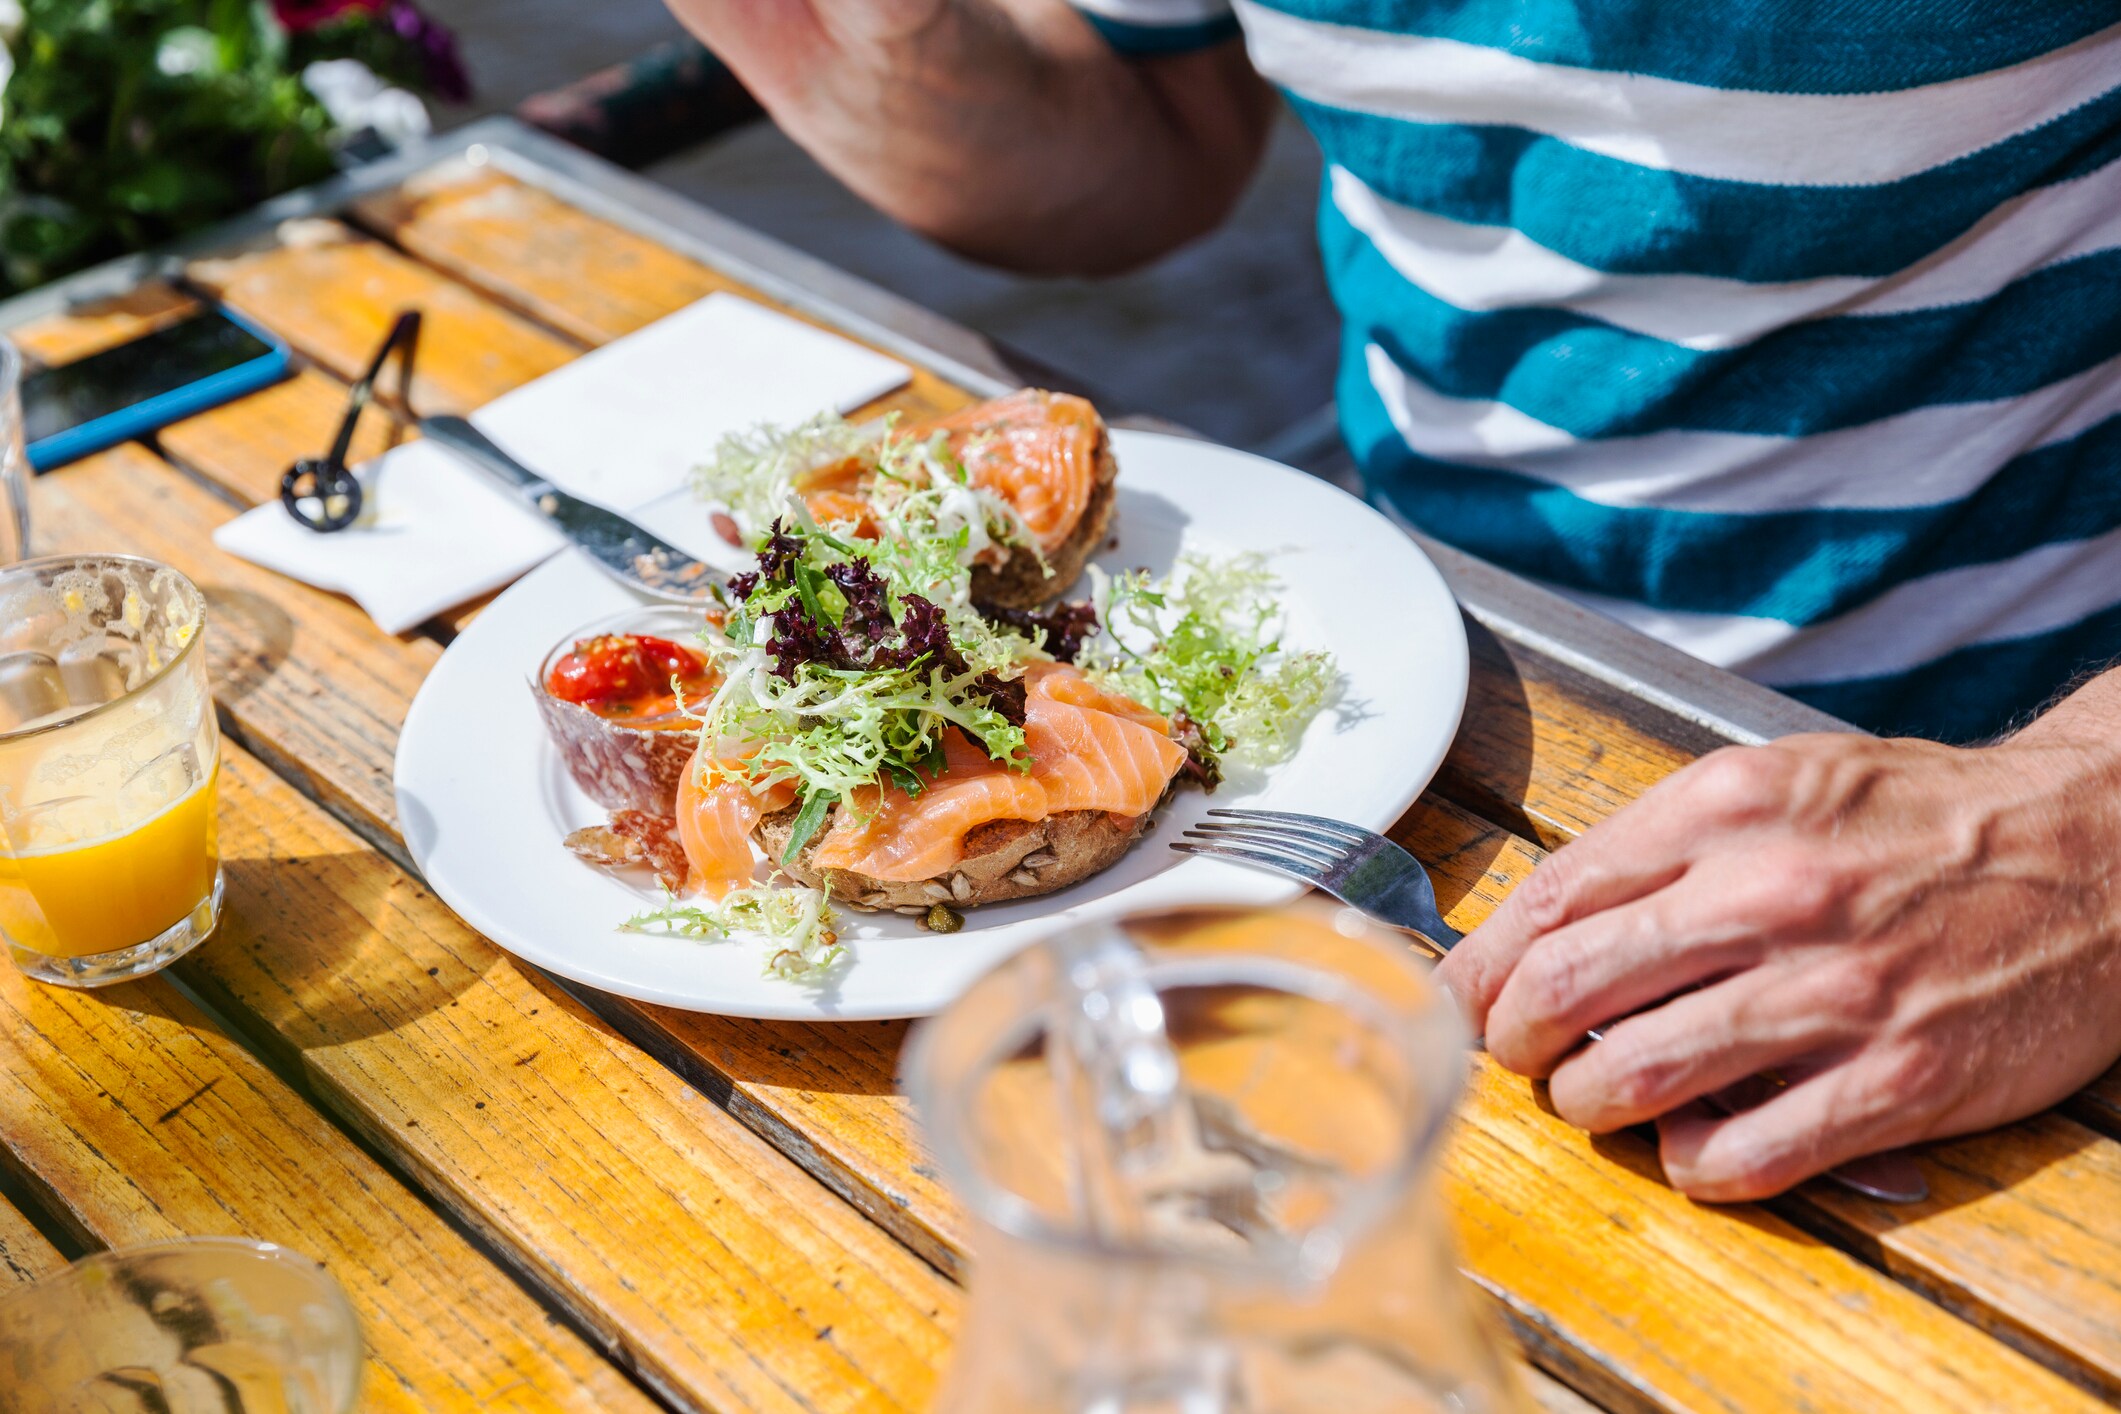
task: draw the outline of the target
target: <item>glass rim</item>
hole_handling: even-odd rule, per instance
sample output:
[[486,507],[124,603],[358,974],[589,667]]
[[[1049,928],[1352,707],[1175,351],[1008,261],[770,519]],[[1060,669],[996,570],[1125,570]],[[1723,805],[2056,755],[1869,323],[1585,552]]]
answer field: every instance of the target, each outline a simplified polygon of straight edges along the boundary
[[266,1240],[226,1235],[202,1235],[108,1248],[89,1253],[0,1299],[0,1317],[40,1293],[48,1300],[54,1287],[97,1267],[114,1262],[179,1256],[200,1251],[238,1252],[320,1278],[317,1285],[359,1337],[359,1317],[343,1284],[318,1260],[292,1248]]
[[7,392],[9,385],[17,384],[26,365],[26,356],[11,337],[0,336],[0,392]]
[[[1380,1220],[1434,1157],[1449,1127],[1468,1072],[1462,1022],[1440,992],[1443,1065],[1426,1064],[1424,1038],[1405,1025],[1394,1026],[1391,1009],[1338,972],[1266,955],[1234,952],[1215,957],[1169,958],[1150,962],[1142,977],[1157,988],[1209,985],[1211,971],[1226,985],[1240,972],[1263,987],[1342,1007],[1370,1022],[1406,1063],[1415,1092],[1427,1103],[1427,1112],[1414,1117],[1392,1162],[1357,1180],[1329,1218],[1319,1223],[1298,1247],[1298,1260],[1305,1260],[1312,1237],[1329,1236],[1342,1248]],[[1077,1255],[1140,1263],[1172,1262],[1242,1276],[1278,1273],[1285,1265],[1263,1255],[1202,1252],[1115,1238],[1054,1222],[1024,1197],[989,1178],[970,1151],[960,1104],[943,1109],[942,1098],[952,1090],[935,1072],[947,1009],[917,1026],[905,1044],[903,1088],[916,1107],[922,1133],[953,1191],[979,1219],[1009,1237]],[[1008,1042],[1040,1027],[1036,1014],[1025,1014],[1026,1025],[1000,1035],[981,1060],[983,1067],[1009,1051]],[[1037,943],[999,963],[993,972],[1026,964]],[[1238,916],[1263,910],[1209,903],[1200,909]],[[976,979],[960,1000],[992,976]]]
[[34,726],[0,730],[0,747],[52,732],[60,731],[87,721],[132,700],[159,683],[189,658],[206,636],[208,605],[205,594],[189,576],[169,564],[142,556],[114,553],[51,554],[0,565],[0,581],[19,572],[64,565],[119,564],[138,566],[173,574],[198,601],[198,629],[168,661],[135,687],[117,697],[72,716]]

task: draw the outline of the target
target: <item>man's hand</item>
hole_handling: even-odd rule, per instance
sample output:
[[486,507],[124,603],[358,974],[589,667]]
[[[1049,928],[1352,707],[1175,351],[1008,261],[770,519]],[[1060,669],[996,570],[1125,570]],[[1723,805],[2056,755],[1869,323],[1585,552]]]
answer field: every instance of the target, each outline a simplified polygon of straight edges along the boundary
[[[2095,1078],[2121,1053],[2121,701],[2121,674],[2110,673],[2007,744],[1977,749],[1826,734],[1719,752],[1684,769],[1544,862],[1437,971],[1501,1064],[1549,1082],[1556,1111],[1594,1133],[1657,1119],[1665,1170],[1674,1186],[1702,1200],[1733,1201],[1771,1195],[1855,1155],[2005,1123],[2049,1106]],[[1691,1101],[1769,1071],[1787,1084],[1754,1108],[1727,1118]]]

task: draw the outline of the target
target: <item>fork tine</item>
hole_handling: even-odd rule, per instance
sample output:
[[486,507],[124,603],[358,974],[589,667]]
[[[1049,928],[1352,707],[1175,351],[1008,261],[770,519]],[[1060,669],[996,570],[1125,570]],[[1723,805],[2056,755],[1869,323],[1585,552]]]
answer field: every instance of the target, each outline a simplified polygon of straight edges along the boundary
[[1292,812],[1219,808],[1212,808],[1206,812],[1210,816],[1254,823],[1266,823],[1307,829],[1352,842],[1365,842],[1379,837],[1372,832],[1339,820]]
[[1173,841],[1169,847],[1175,851],[1192,855],[1241,859],[1313,885],[1319,884],[1322,876],[1313,864],[1291,857],[1220,844]]
[[1349,858],[1349,848],[1337,842],[1328,842],[1316,837],[1285,832],[1276,827],[1268,827],[1210,823],[1184,831],[1186,838],[1269,847],[1308,859],[1322,866],[1340,863]]
[[1344,856],[1351,855],[1379,843],[1379,837],[1353,833],[1346,834],[1276,821],[1241,818],[1230,820],[1210,820],[1201,822],[1197,828],[1214,831],[1244,831],[1259,837],[1285,841],[1304,840]]

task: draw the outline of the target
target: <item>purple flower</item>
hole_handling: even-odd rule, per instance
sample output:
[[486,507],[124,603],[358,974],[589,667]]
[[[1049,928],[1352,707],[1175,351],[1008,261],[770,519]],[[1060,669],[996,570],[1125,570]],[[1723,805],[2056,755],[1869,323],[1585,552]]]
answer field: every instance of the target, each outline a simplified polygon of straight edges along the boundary
[[278,24],[291,32],[305,32],[345,16],[372,15],[382,11],[391,0],[272,0],[272,9]]
[[[453,31],[420,11],[412,0],[380,0],[389,5],[384,17],[391,30],[419,56],[427,84],[433,95],[447,102],[460,103],[471,98],[472,88]],[[361,4],[364,0],[336,0],[342,4]]]

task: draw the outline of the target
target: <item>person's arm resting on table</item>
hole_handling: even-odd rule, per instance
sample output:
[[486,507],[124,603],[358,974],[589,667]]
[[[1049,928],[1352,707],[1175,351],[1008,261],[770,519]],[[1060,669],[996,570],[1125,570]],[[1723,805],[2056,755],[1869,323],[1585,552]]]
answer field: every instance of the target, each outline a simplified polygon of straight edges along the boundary
[[[859,195],[900,221],[975,258],[1036,273],[1106,274],[1144,263],[1213,228],[1234,204],[1260,159],[1274,110],[1271,91],[1251,68],[1232,28],[1198,30],[1201,46],[1126,57],[1065,0],[670,0],[679,18],[734,70],[784,130]],[[1194,0],[1131,0],[1146,13],[1203,8]]]
[[[2121,670],[2108,670],[2004,743],[1977,749],[1821,734],[1719,752],[1684,769],[1546,861],[1438,970],[1495,1057],[1514,1071],[1549,1078],[1553,1106],[1567,1120],[1598,1133],[1657,1119],[1666,1173],[1675,1186],[1701,1199],[1766,1197],[1857,1154],[1994,1126],[2046,1108],[2093,1080],[2121,1056]],[[1770,1070],[1789,1083],[1756,1108],[1727,1119],[1689,1101]]]

